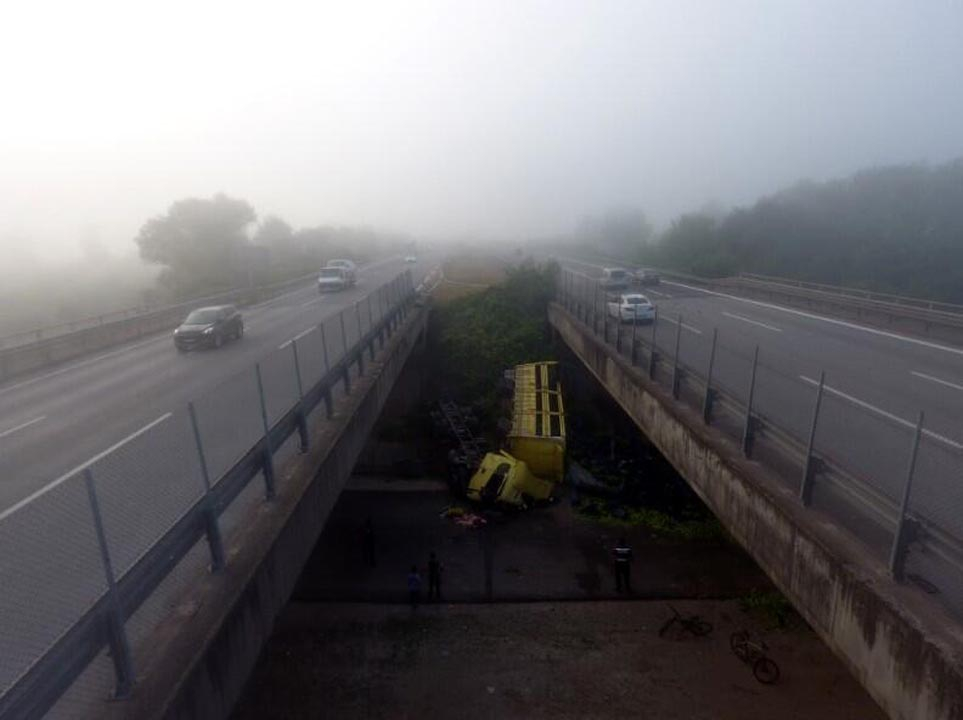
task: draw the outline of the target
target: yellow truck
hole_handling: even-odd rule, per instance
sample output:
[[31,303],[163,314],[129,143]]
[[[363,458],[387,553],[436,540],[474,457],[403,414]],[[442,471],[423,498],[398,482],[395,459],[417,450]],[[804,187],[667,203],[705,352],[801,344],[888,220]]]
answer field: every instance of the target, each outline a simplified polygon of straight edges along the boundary
[[522,507],[551,497],[556,484],[563,480],[565,469],[565,416],[556,362],[540,362],[516,366],[512,374],[514,385],[512,399],[511,426],[506,439],[507,451],[486,454],[467,486],[467,494],[470,499],[486,502],[499,502]]

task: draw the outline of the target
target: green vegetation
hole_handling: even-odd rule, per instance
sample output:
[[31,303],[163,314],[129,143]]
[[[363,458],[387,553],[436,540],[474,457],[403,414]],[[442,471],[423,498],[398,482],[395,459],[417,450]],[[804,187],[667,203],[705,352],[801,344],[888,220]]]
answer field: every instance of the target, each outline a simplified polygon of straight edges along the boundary
[[710,515],[705,515],[677,518],[659,510],[643,507],[618,506],[617,510],[613,512],[606,501],[598,498],[586,498],[579,503],[578,510],[580,515],[611,527],[631,527],[642,526],[652,531],[655,535],[666,539],[692,541],[714,541],[724,538],[723,530],[717,519]]
[[486,410],[493,411],[498,402],[498,382],[504,370],[520,363],[553,358],[547,321],[547,307],[554,294],[554,278],[559,269],[553,264],[542,266],[527,263],[507,271],[507,278],[502,282],[468,296],[457,298],[437,307],[433,315],[432,339],[435,357],[441,359],[440,384],[462,402],[479,402]]
[[642,222],[614,221],[578,228],[581,248],[608,258],[711,277],[729,276],[743,272],[782,276],[963,304],[963,158],[940,166],[913,165],[873,168],[838,181],[801,183],[760,200],[752,206],[725,212],[712,211],[683,214],[656,240]]
[[153,218],[144,224],[135,240],[143,260],[162,267],[159,277],[160,288],[168,297],[185,298],[240,286],[267,284],[305,275],[321,267],[331,258],[344,257],[360,262],[387,251],[400,252],[412,244],[405,237],[382,234],[363,228],[320,226],[296,230],[276,216],[267,216],[258,224],[255,209],[246,201],[219,194],[210,199],[188,198],[173,203],[165,214]]
[[740,607],[745,612],[757,615],[765,621],[771,628],[785,628],[797,620],[798,616],[790,602],[778,591],[771,591],[763,592],[754,590],[740,599]]

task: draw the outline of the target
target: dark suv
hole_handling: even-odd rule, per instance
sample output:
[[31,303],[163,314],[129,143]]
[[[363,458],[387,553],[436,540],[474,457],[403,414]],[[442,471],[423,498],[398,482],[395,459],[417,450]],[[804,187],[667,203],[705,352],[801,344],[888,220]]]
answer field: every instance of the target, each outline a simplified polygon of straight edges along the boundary
[[182,352],[202,347],[212,347],[219,348],[228,339],[240,339],[244,334],[243,317],[233,305],[224,305],[201,308],[192,311],[185,320],[174,332],[174,343],[177,349]]

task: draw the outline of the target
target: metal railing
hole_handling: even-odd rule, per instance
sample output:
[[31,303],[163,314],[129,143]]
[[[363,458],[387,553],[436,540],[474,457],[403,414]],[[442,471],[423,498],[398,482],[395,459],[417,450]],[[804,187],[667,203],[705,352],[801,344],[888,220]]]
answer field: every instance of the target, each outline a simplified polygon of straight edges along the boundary
[[192,298],[174,303],[164,305],[131,307],[73,320],[0,336],[0,350],[16,348],[35,343],[62,337],[69,334],[98,327],[118,321],[196,308],[201,304],[237,303],[244,298],[265,299],[275,294],[317,278],[317,271],[293,278],[269,284],[229,289],[222,292]]
[[658,312],[650,326],[626,325],[609,315],[606,296],[596,278],[565,268],[558,278],[557,301],[593,334],[670,394],[673,400],[697,412],[706,426],[713,426],[738,444],[742,454],[768,466],[799,499],[800,505],[821,509],[860,540],[898,581],[912,581],[929,593],[938,594],[950,610],[963,618],[963,444],[927,428],[922,411],[911,421],[866,404],[834,387],[826,372],[806,373],[807,368],[769,361],[766,347],[756,345],[751,353],[727,344],[716,329],[696,328],[680,315],[668,317]]
[[74,474],[52,484],[33,499],[0,513],[0,576],[4,589],[0,597],[0,718],[38,718],[44,716],[95,660],[109,658],[118,699],[130,693],[137,665],[131,632],[145,638],[158,620],[143,609],[169,601],[159,589],[190,564],[189,557],[216,575],[230,562],[224,551],[229,524],[236,532],[250,508],[238,499],[256,502],[254,478],[262,478],[261,501],[269,501],[282,491],[274,467],[287,453],[306,452],[311,438],[307,424],[332,418],[335,391],[351,392],[353,368],[358,376],[405,319],[415,293],[408,271],[266,356],[252,368],[230,377],[183,408],[168,413]]
[[822,293],[841,297],[875,301],[889,305],[913,308],[924,310],[933,310],[950,314],[963,316],[963,305],[911,297],[843,286],[749,273],[740,273],[738,278],[761,283],[816,291]]

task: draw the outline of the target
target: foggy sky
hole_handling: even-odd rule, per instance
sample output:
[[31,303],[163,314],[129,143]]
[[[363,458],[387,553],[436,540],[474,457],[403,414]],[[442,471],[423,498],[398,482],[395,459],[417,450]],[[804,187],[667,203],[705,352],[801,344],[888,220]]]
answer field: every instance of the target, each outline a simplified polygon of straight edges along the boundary
[[99,244],[133,251],[132,239],[142,223],[181,197],[224,193],[250,201],[261,215],[277,213],[296,226],[357,223],[437,237],[464,234],[515,237],[569,232],[581,216],[615,206],[641,206],[658,225],[706,203],[743,204],[801,178],[828,179],[874,164],[945,160],[963,154],[963,4],[949,1],[611,2],[311,2],[37,2],[5,6],[0,38],[0,247],[49,256]]

